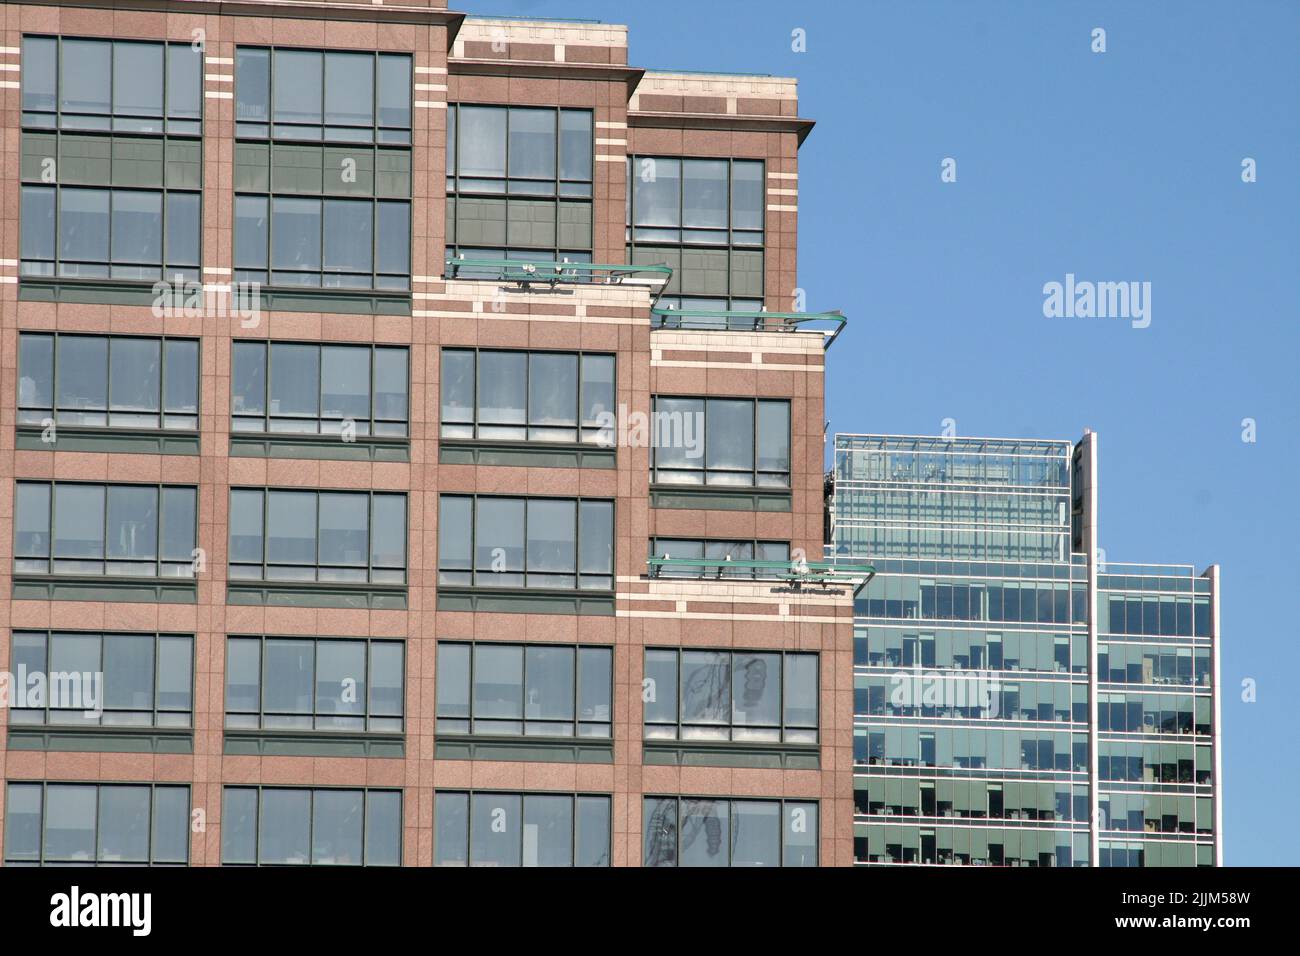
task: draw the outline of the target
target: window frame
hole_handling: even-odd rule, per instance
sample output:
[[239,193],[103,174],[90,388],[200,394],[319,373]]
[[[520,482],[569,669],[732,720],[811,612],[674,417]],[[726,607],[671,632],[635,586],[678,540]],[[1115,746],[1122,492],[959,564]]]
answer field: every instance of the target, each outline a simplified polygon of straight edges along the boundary
[[[793,431],[793,400],[781,398],[745,397],[736,398],[722,395],[683,395],[652,393],[651,398],[651,419],[650,466],[651,488],[658,490],[676,490],[684,488],[705,488],[711,491],[791,491],[795,467]],[[709,468],[708,413],[711,402],[745,402],[751,405],[752,432],[751,437],[752,465],[749,469]],[[700,414],[703,426],[700,436],[699,466],[660,465],[660,401],[701,403]],[[761,432],[760,425],[760,408],[764,405],[785,406],[788,431],[784,440],[790,468],[784,472],[759,468]],[[744,484],[710,481],[709,476],[746,475],[750,476],[750,484]],[[664,481],[674,476],[686,478],[698,475],[698,480]],[[778,483],[760,481],[763,475],[774,477]]]
[[[615,588],[616,561],[614,544],[617,536],[617,504],[614,498],[574,496],[509,495],[447,492],[439,495],[438,589],[471,588],[485,592],[523,591],[567,594],[584,593],[612,593]],[[573,587],[559,588],[531,585],[527,582],[530,574],[548,574],[528,571],[528,505],[531,501],[554,502],[573,502],[575,506]],[[478,567],[478,501],[482,499],[522,502],[524,513],[522,569],[508,573],[523,579],[520,584],[492,584],[491,572],[481,572]],[[591,574],[582,572],[582,507],[583,503],[608,504],[610,520],[610,569],[608,574]],[[469,569],[443,569],[444,551],[441,547],[443,504],[447,499],[469,500],[470,507]],[[583,586],[582,577],[608,579],[608,586]],[[469,575],[468,580],[443,579],[445,574]]]
[[[196,578],[194,552],[198,550],[199,503],[198,486],[183,484],[100,481],[80,481],[15,479],[15,507],[19,486],[40,486],[48,488],[49,504],[46,526],[47,552],[43,558],[39,555],[19,554],[17,544],[18,525],[15,520],[14,575],[38,575],[53,579],[61,578],[90,577],[124,581],[177,580],[192,580]],[[113,488],[156,488],[155,508],[156,520],[154,566],[158,573],[151,575],[110,573],[108,551],[108,491]],[[104,488],[103,522],[101,528],[103,552],[99,558],[61,558],[55,555],[54,538],[57,498],[55,491],[60,485]],[[191,539],[191,555],[188,561],[167,560],[163,557],[164,529],[162,492],[171,489],[181,489],[194,492],[194,520]],[[62,571],[54,570],[54,563],[61,560],[88,563],[98,560],[104,570],[98,572],[84,570]],[[47,565],[45,570],[17,567],[18,561],[42,561]],[[182,573],[162,574],[165,564]],[[145,563],[141,560],[120,563]]]
[[[816,651],[799,651],[784,649],[747,649],[683,646],[676,647],[647,644],[642,649],[643,676],[649,673],[648,659],[651,654],[675,654],[673,692],[676,702],[676,721],[647,720],[646,707],[642,708],[642,740],[651,743],[674,743],[687,747],[697,744],[708,746],[820,746],[822,742],[821,669],[821,653]],[[683,655],[687,653],[705,653],[727,655],[727,690],[728,716],[726,722],[700,723],[685,721],[683,713]],[[781,659],[780,692],[777,703],[778,724],[737,724],[735,697],[735,657],[759,655],[779,655]],[[787,660],[792,657],[813,660],[816,679],[811,698],[816,709],[816,719],[813,726],[787,723],[786,714],[788,679]],[[753,730],[770,731],[775,728],[776,739],[736,739],[737,730]],[[691,728],[722,732],[727,736],[688,736],[683,732]],[[663,728],[664,734],[652,736],[653,728]]]
[[[448,130],[446,156],[446,195],[449,207],[445,258],[449,261],[457,257],[543,261],[591,262],[595,247],[595,149],[597,130],[594,108],[500,103],[448,102]],[[458,226],[461,207],[460,198],[498,200],[502,202],[504,231],[509,236],[511,198],[527,201],[549,201],[555,209],[555,243],[548,247],[486,248],[476,244],[460,244]],[[504,152],[502,158],[504,172],[503,176],[461,176],[461,108],[498,110],[503,113]],[[545,178],[511,175],[511,112],[517,110],[553,113],[554,151],[554,176]],[[585,113],[590,119],[590,179],[562,176],[563,113]],[[574,248],[560,242],[561,208],[564,201],[587,205],[590,225],[590,248]],[[515,183],[526,184],[550,183],[550,191],[513,188]],[[473,188],[476,183],[498,183],[500,188]],[[586,189],[578,192],[565,192],[565,184]],[[461,278],[473,277],[470,271],[460,271]]]
[[[46,420],[53,420],[57,428],[75,429],[96,428],[111,431],[148,431],[169,434],[197,434],[199,417],[202,413],[202,343],[200,338],[184,336],[143,336],[32,330],[19,332],[16,407],[19,427],[44,427]],[[75,423],[59,424],[59,341],[64,338],[101,339],[105,341],[105,389],[103,410],[106,422],[104,426],[91,426]],[[158,426],[152,427],[135,424],[112,424],[112,349],[115,340],[157,342],[159,346]],[[21,360],[23,339],[49,338],[51,350],[50,368],[52,375],[50,384],[51,406],[24,405],[21,397],[22,373]],[[195,406],[193,412],[169,412],[166,407],[168,372],[167,345],[175,342],[195,345],[194,384]],[[193,419],[193,425],[168,426],[168,417]],[[22,420],[27,412],[41,414],[41,420]],[[149,412],[119,412],[117,414],[152,414]]]
[[[820,844],[822,817],[820,799],[777,798],[769,799],[765,798],[646,793],[642,797],[641,867],[681,867],[682,846],[681,841],[683,805],[687,803],[723,803],[727,805],[727,827],[726,840],[728,849],[726,867],[734,867],[735,842],[730,831],[735,818],[734,809],[737,804],[776,804],[779,808],[780,825],[777,837],[780,856],[779,867],[797,866],[786,862],[789,851],[786,813],[788,809],[813,807],[815,827],[812,842],[813,861],[808,866],[816,867],[821,865],[821,849]],[[672,801],[674,810],[672,827],[674,836],[671,860],[651,864],[647,863],[647,840],[654,815],[650,808],[652,800],[656,804],[662,801]]]
[[[316,735],[332,734],[345,735],[385,733],[404,734],[406,730],[405,693],[407,678],[407,642],[403,640],[373,637],[346,637],[303,635],[257,635],[229,633],[224,641],[225,680],[223,686],[223,729],[228,732],[280,732]],[[319,710],[318,690],[320,656],[316,649],[321,642],[336,643],[357,643],[363,645],[365,666],[365,701],[359,718],[365,726],[356,729],[316,726],[319,719],[330,716]],[[310,641],[313,645],[313,662],[311,679],[312,695],[311,709],[304,714],[269,711],[266,704],[268,643],[275,640]],[[401,711],[399,715],[375,714],[372,710],[373,647],[377,644],[400,647],[402,654],[400,680],[402,692],[399,696]],[[232,708],[229,699],[231,669],[229,665],[232,641],[255,641],[259,643],[258,666],[258,710],[252,711]],[[272,716],[306,716],[311,722],[311,727],[267,726],[266,721],[268,714]],[[232,715],[256,718],[256,725],[241,725],[230,721]],[[378,728],[371,726],[374,720],[396,720],[399,726]]]
[[[266,585],[345,587],[352,586],[393,585],[408,586],[410,571],[410,492],[404,491],[230,485],[227,491],[231,514],[235,492],[257,492],[261,494],[260,524],[261,528],[261,562],[233,561],[230,557],[229,538],[234,529],[228,517],[227,526],[227,561],[228,583],[238,585],[259,582]],[[336,494],[365,496],[368,502],[367,511],[365,580],[322,579],[320,558],[321,520],[320,499],[321,494]],[[315,559],[310,566],[268,561],[268,521],[271,493],[310,494],[315,496]],[[404,507],[403,538],[401,549],[403,560],[400,569],[374,564],[375,500],[378,496],[401,499]],[[266,569],[273,566],[288,568],[311,568],[314,573],[310,579],[287,577],[267,577]],[[400,572],[402,581],[387,581],[374,578],[377,569],[383,572]],[[236,566],[261,568],[260,577],[233,573]],[[325,568],[354,568],[360,565],[330,565]]]
[[[475,738],[495,737],[516,740],[556,740],[590,742],[613,742],[614,706],[614,646],[605,644],[504,642],[466,639],[447,639],[436,642],[436,659],[440,660],[444,646],[469,648],[468,686],[464,690],[469,709],[468,717],[445,716],[441,713],[442,701],[435,688],[435,734],[440,737]],[[475,726],[481,718],[476,717],[475,696],[478,648],[485,647],[510,648],[520,650],[519,720],[520,731],[516,733],[489,730],[480,732]],[[573,685],[572,716],[567,722],[544,719],[530,720],[527,715],[528,665],[528,649],[533,647],[573,649]],[[582,655],[583,650],[605,651],[608,655],[609,677],[606,702],[609,715],[606,720],[582,719],[580,704],[581,699]],[[571,725],[572,732],[567,734],[529,732],[529,723],[566,723]],[[468,724],[468,730],[443,728],[444,721]],[[583,725],[604,729],[605,733],[585,734],[580,731]],[[486,718],[497,724],[507,719]],[[435,676],[439,672],[435,663]]]
[[[790,562],[792,550],[790,541],[763,539],[741,539],[686,538],[678,536],[649,536],[649,557],[673,557],[671,550],[665,553],[661,545],[667,543],[682,545],[700,545],[705,560],[722,560],[707,557],[710,548],[721,546],[749,546],[750,557],[740,557],[735,560],[774,560]],[[695,570],[687,568],[659,567],[653,571],[654,576],[668,578],[700,579],[705,578],[739,578],[749,580],[760,580],[779,577],[762,569],[743,568],[729,569],[700,568]],[[785,547],[785,557],[770,559],[757,557],[760,547],[775,547]]]
[[[524,822],[527,797],[570,798],[570,861],[576,860],[578,855],[578,799],[603,799],[607,810],[605,832],[606,840],[603,864],[597,864],[596,868],[612,866],[613,820],[613,794],[582,791],[529,791],[517,790],[439,788],[434,790],[434,844],[433,867],[473,867],[487,863],[476,864],[472,858],[475,796],[495,796],[506,798],[519,798],[519,868],[532,868],[523,862],[525,841]],[[439,834],[438,805],[440,796],[460,796],[465,797],[464,862],[446,863],[439,862]],[[570,868],[586,868],[571,862]]]
[[[222,818],[226,817],[226,798],[230,790],[253,791],[256,795],[256,812],[253,822],[253,861],[227,861],[224,828],[221,849],[221,867],[290,867],[313,866],[360,867],[399,867],[403,865],[406,816],[406,793],[403,787],[278,785],[222,783]],[[315,852],[315,797],[318,792],[358,792],[362,794],[363,806],[361,826],[361,862],[352,864],[330,863],[317,863],[310,859],[303,863],[262,862],[262,832],[263,792],[268,790],[289,791],[302,791],[308,794],[307,829],[307,849],[309,857]],[[396,794],[398,798],[397,859],[395,863],[367,863],[369,847],[368,833],[370,821],[370,793]]]
[[[587,423],[584,414],[584,391],[588,380],[584,376],[588,359],[609,359],[613,373],[611,388],[615,408],[605,409],[610,415],[616,414],[618,398],[618,361],[616,353],[581,350],[514,349],[444,346],[439,349],[439,438],[443,441],[468,441],[494,443],[542,444],[548,447],[562,445],[594,445],[608,448],[613,438],[608,427]],[[482,428],[481,399],[483,379],[481,358],[484,353],[524,356],[525,374],[523,385],[524,407],[524,422],[518,426],[525,434],[522,438],[483,437],[480,433]],[[534,435],[535,431],[570,429],[569,425],[533,425],[531,387],[534,356],[554,356],[575,357],[577,366],[575,380],[575,415],[572,427],[573,438],[551,439]],[[445,417],[445,389],[449,380],[444,371],[448,353],[474,356],[472,422],[449,422]],[[472,430],[472,435],[448,434],[458,428]],[[486,427],[500,428],[504,426],[488,423]]]
[[[11,668],[15,652],[14,639],[21,635],[40,635],[43,639],[42,651],[47,677],[50,672],[50,644],[54,635],[71,635],[79,637],[95,637],[99,639],[99,662],[98,673],[106,675],[103,664],[105,640],[129,637],[153,637],[152,672],[152,718],[148,724],[104,722],[103,715],[111,712],[140,713],[139,708],[108,708],[102,701],[107,691],[102,677],[100,691],[103,714],[96,718],[81,716],[82,709],[68,708],[69,720],[51,720],[51,712],[61,712],[65,709],[51,707],[50,691],[47,686],[46,700],[42,708],[18,708],[11,705],[10,728],[15,729],[46,728],[53,730],[84,729],[88,727],[102,728],[107,732],[133,731],[137,729],[148,729],[161,732],[194,730],[194,714],[196,647],[195,634],[163,631],[153,632],[94,631],[20,628],[13,628],[11,632],[10,653]],[[165,708],[159,706],[159,654],[163,639],[181,639],[189,642],[189,709]],[[158,714],[180,714],[186,718],[183,724],[158,723]],[[17,714],[39,712],[40,720],[15,719]]]
[[[16,786],[41,788],[39,852],[36,860],[19,859],[9,856],[13,841],[8,838],[8,821],[6,827],[4,866],[27,866],[68,865],[96,867],[107,865],[158,866],[190,866],[190,815],[193,808],[192,784],[156,781],[118,782],[10,779],[6,783],[6,804],[8,808],[11,789]],[[96,804],[94,830],[95,858],[90,860],[47,860],[48,794],[51,786],[94,788]],[[144,861],[99,860],[102,849],[101,817],[102,793],[105,788],[134,788],[146,787],[150,791],[148,830],[148,859]],[[185,843],[185,860],[155,860],[155,829],[158,815],[157,793],[159,789],[184,790],[186,795],[186,812],[184,817]],[[6,813],[6,821],[12,818]]]
[[[365,424],[365,432],[358,428],[355,438],[364,440],[395,438],[409,440],[411,417],[411,346],[376,343],[330,342],[304,342],[273,339],[231,339],[231,436],[261,435],[288,438],[300,436],[340,437],[343,423],[350,420],[359,426]],[[324,349],[338,347],[369,351],[369,415],[363,419],[337,418],[325,415],[322,408],[325,382],[322,374]],[[271,405],[274,349],[284,346],[314,347],[317,373],[317,412],[315,416],[272,414]],[[406,375],[403,384],[407,416],[402,420],[376,417],[376,397],[379,380],[376,374],[377,358],[380,351],[401,353],[405,361]],[[262,350],[261,370],[263,379],[262,402],[262,414],[242,413],[235,409],[234,371],[238,346],[255,346]],[[277,419],[284,422],[316,423],[315,431],[266,428]],[[376,432],[376,424],[401,426],[401,433]],[[240,427],[241,420],[249,423],[260,420],[264,426],[260,429]],[[340,431],[325,431],[325,423],[338,423]]]

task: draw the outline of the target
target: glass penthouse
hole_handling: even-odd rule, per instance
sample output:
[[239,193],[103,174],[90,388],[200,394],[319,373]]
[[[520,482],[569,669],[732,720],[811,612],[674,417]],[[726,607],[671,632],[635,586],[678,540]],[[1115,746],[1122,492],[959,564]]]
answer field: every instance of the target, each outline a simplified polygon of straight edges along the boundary
[[846,565],[869,563],[876,572],[856,600],[854,654],[854,858],[860,865],[1117,866],[1215,865],[1221,853],[1217,693],[1217,566],[1197,577],[1191,567],[1105,564],[1096,546],[1096,435],[1088,432],[1080,442],[837,434],[828,503],[832,559]]

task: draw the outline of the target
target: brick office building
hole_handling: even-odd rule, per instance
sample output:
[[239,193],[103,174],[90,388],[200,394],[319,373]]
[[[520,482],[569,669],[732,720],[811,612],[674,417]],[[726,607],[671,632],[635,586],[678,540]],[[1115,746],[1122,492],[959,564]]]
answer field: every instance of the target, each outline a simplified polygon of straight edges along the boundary
[[[853,860],[853,578],[800,558],[823,551],[823,356],[839,318],[789,314],[796,285],[797,150],[812,124],[799,116],[793,79],[654,72],[627,65],[626,28],[595,23],[476,19],[427,3],[109,1],[6,5],[0,51],[0,95],[6,108],[0,278],[4,344],[0,560],[0,669],[50,678],[44,697],[16,678],[0,721],[5,863],[316,864],[850,865]],[[69,676],[89,675],[80,697]]]

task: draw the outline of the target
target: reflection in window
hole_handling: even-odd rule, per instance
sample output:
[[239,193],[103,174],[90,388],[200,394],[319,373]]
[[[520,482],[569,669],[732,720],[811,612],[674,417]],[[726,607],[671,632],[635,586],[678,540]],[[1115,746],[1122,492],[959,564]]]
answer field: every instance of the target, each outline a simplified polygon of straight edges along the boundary
[[818,804],[811,801],[781,801],[706,799],[689,797],[646,797],[643,806],[643,867],[727,867],[758,866],[815,867],[818,859]]
[[443,438],[612,444],[610,427],[615,406],[615,362],[614,355],[584,353],[443,349],[441,371],[441,434]]
[[816,743],[818,726],[818,655],[814,653],[692,650],[646,648],[645,655],[644,735],[649,740]]
[[478,259],[527,258],[590,263],[592,246],[593,123],[591,110],[449,104],[447,144],[447,255]]
[[24,332],[19,335],[18,424],[42,425],[49,418],[60,424],[96,427],[197,430],[198,382],[198,340],[186,339],[39,333]]
[[231,579],[297,582],[400,584],[405,583],[406,553],[406,494],[393,493],[341,492],[233,488],[230,497],[230,525],[229,572]]
[[404,678],[404,645],[403,641],[344,639],[229,637],[227,641],[225,725],[228,729],[311,730],[400,733],[403,728]]
[[43,865],[114,866],[186,865],[189,856],[190,790],[189,786],[18,782],[10,782],[6,791],[4,861],[6,866],[39,866]]
[[626,226],[629,263],[667,263],[675,270],[659,306],[682,309],[755,311],[761,308],[764,295],[763,267],[764,221],[764,163],[760,160],[722,159],[689,159],[670,157],[629,156],[627,160]]
[[518,644],[439,642],[437,661],[437,734],[610,738],[611,734],[612,648],[544,644],[522,645]]
[[356,436],[405,436],[408,432],[408,348],[402,347],[300,344],[296,343],[237,341],[232,344],[232,426],[234,431],[323,434],[341,434],[349,421]]
[[15,507],[15,573],[166,577],[193,577],[196,523],[196,489],[190,486],[107,484],[72,482],[22,482],[17,483]]
[[657,484],[738,486],[790,488],[791,438],[790,401],[766,400],[653,396],[652,481]]
[[613,588],[613,501],[594,499],[442,495],[440,499],[439,534],[439,581],[440,585],[567,590],[582,589],[609,590]]
[[610,866],[610,797],[601,795],[438,791],[435,795],[434,822],[434,866],[581,867]]
[[[191,727],[193,679],[193,639],[192,635],[135,633],[103,634],[94,631],[13,631],[10,673],[73,675],[66,684],[55,685],[47,681],[42,695],[29,694],[24,701],[28,706],[10,709],[10,725],[61,725],[123,727],[185,728]],[[90,705],[97,702],[102,713],[94,713]]]
[[402,791],[379,789],[248,787],[225,786],[222,813],[222,865],[275,865],[398,866],[401,862],[402,826]]

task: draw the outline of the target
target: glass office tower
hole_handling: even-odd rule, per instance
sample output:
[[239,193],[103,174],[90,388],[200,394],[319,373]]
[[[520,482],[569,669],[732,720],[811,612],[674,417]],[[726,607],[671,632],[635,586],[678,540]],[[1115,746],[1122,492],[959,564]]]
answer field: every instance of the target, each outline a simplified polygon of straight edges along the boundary
[[854,694],[855,860],[858,864],[997,865],[1213,865],[1219,858],[1214,682],[1217,568],[1198,578],[1189,569],[1097,565],[1095,434],[1080,442],[837,434],[830,509],[832,559],[841,563],[870,563],[877,573],[859,595],[855,610]]

